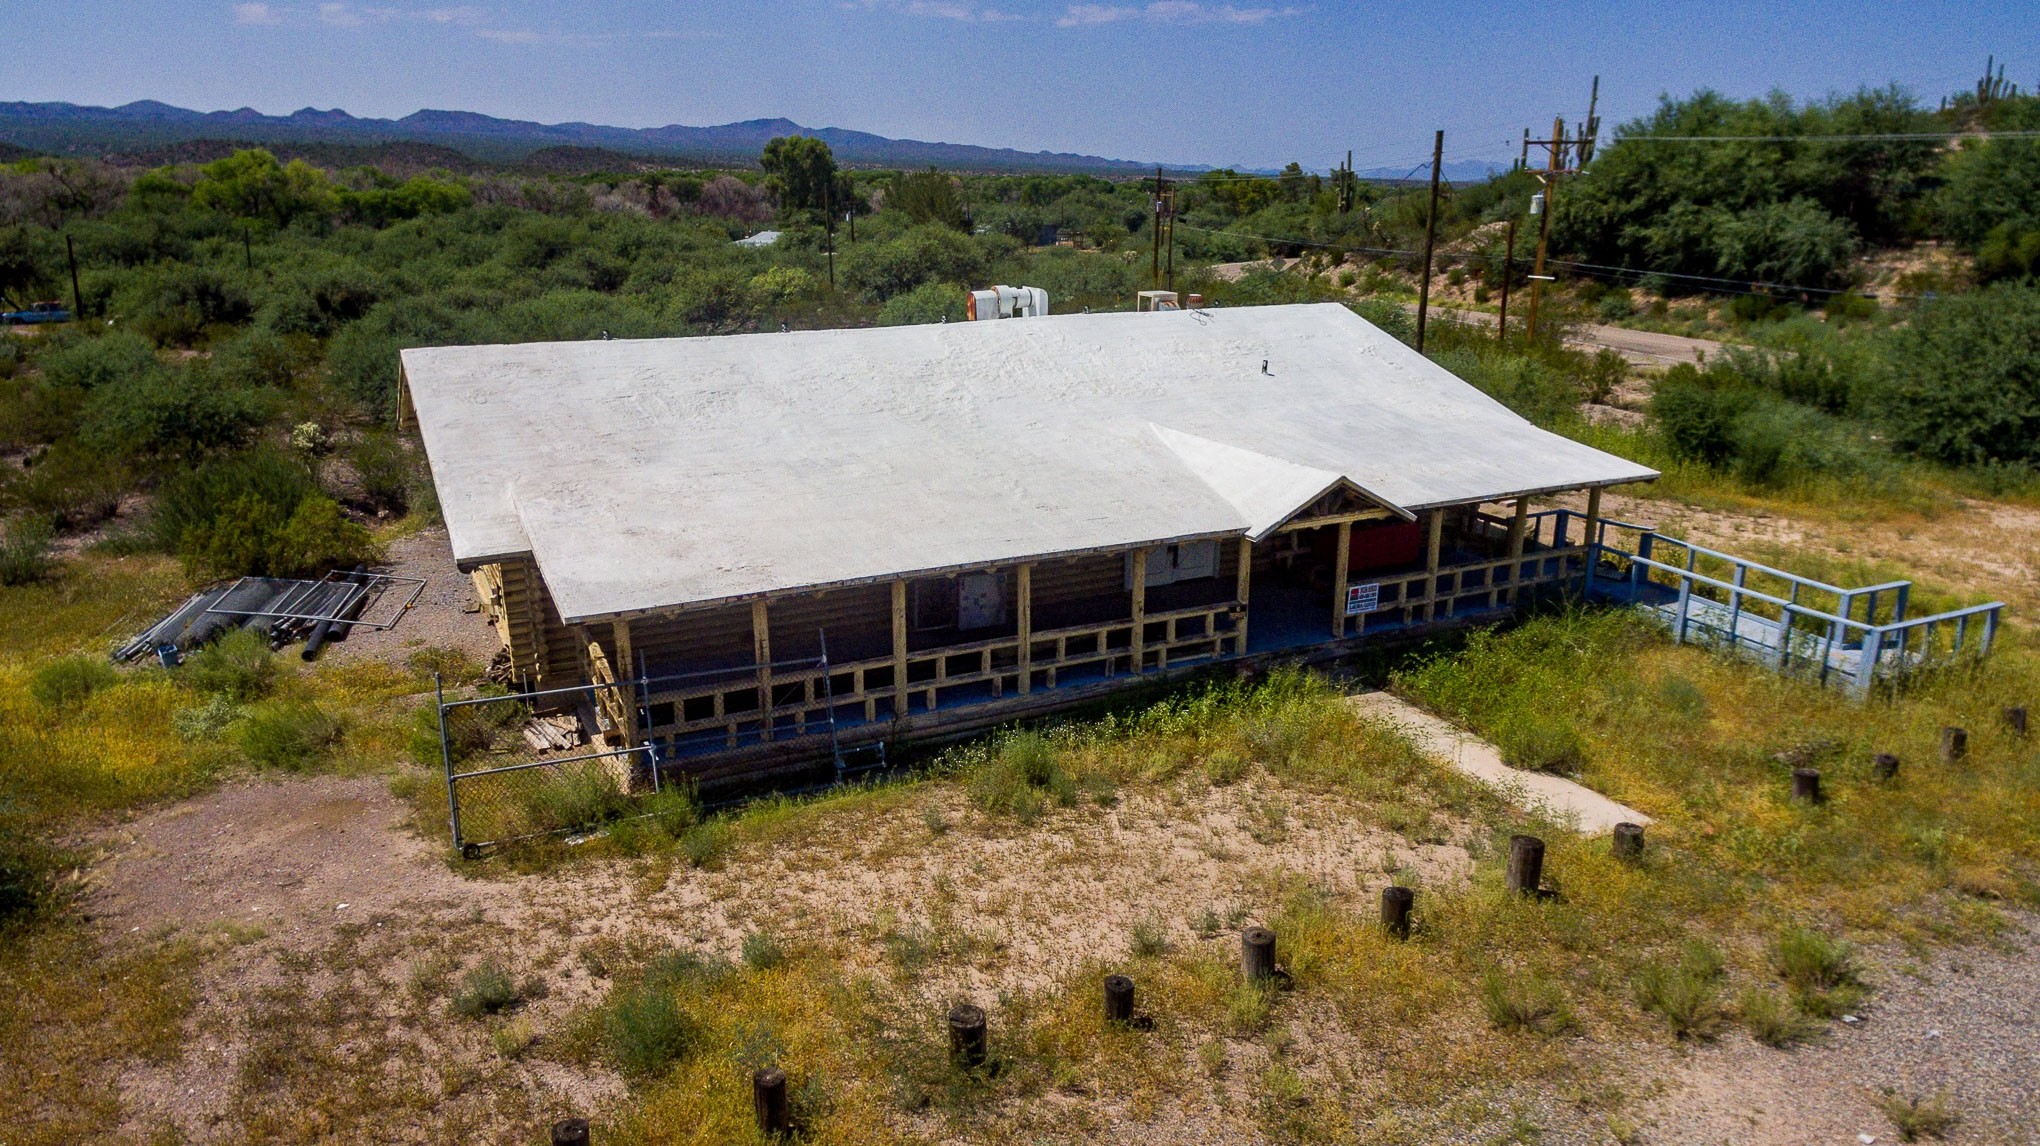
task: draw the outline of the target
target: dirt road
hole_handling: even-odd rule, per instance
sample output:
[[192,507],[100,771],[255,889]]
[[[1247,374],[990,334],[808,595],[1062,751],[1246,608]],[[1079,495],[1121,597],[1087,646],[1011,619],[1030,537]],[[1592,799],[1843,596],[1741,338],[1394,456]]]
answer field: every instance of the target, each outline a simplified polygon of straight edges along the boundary
[[[1691,363],[1720,351],[1726,344],[1720,342],[1605,325],[1587,324],[1574,328],[1572,344],[1589,349],[1612,349],[1633,365],[1660,368],[1680,363]],[[1434,306],[1430,321],[1451,321],[1493,327],[1497,316],[1484,312]],[[1414,314],[1416,306],[1406,304],[1404,308]]]

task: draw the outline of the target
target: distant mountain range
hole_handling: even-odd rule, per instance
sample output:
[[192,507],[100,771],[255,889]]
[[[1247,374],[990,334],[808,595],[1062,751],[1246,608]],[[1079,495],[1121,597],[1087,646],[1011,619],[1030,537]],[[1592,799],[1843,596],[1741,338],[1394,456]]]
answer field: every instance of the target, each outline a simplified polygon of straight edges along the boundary
[[[750,120],[708,127],[677,125],[637,129],[578,123],[545,124],[459,111],[421,110],[399,119],[360,118],[341,110],[303,109],[282,117],[250,110],[200,112],[146,99],[112,108],[57,102],[0,102],[0,162],[21,149],[42,154],[119,158],[154,164],[205,161],[231,152],[235,145],[258,144],[327,164],[371,163],[416,168],[511,164],[554,170],[619,170],[650,161],[753,162],[769,139],[789,135],[815,136],[828,143],[839,162],[852,166],[910,169],[930,166],[963,171],[1084,173],[1123,178],[1153,172],[1153,164],[1088,155],[897,139],[841,128],[811,129],[784,118]],[[1451,181],[1477,181],[1488,176],[1489,166],[1474,160],[1447,164],[1443,175]],[[1359,172],[1363,179],[1393,181],[1428,178],[1428,171],[1379,168]],[[1170,172],[1193,175],[1210,167],[1171,165]]]
[[458,111],[422,110],[398,119],[359,118],[341,110],[303,109],[286,116],[270,116],[247,108],[231,111],[199,112],[147,100],[110,108],[61,103],[0,102],[0,142],[48,154],[109,156],[160,152],[197,141],[229,141],[263,144],[317,143],[359,146],[406,143],[448,148],[482,162],[518,163],[541,151],[563,148],[590,149],[630,156],[709,161],[754,160],[770,138],[802,134],[826,141],[840,162],[852,166],[1014,172],[1079,172],[1123,176],[1154,170],[1152,165],[1087,155],[896,139],[840,128],[811,129],[784,118],[760,119],[707,127],[676,125],[636,130],[582,123],[544,124]]

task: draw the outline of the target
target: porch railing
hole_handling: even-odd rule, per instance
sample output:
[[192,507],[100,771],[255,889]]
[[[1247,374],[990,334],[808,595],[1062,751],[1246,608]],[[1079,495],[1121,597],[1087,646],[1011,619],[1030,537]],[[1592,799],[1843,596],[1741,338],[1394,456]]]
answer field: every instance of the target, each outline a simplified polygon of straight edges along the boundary
[[[2004,602],[1994,602],[1917,617],[1907,616],[1912,585],[1902,580],[1848,588],[1662,534],[1647,525],[1602,519],[1594,531],[1582,589],[1587,597],[1624,600],[1648,609],[1666,621],[1676,641],[1701,640],[1756,657],[1783,672],[1807,671],[1824,683],[1840,680],[1853,695],[1866,696],[1878,677],[1896,678],[1926,666],[1988,655],[2003,617]],[[1634,536],[1629,550],[1619,544],[1625,534]]]

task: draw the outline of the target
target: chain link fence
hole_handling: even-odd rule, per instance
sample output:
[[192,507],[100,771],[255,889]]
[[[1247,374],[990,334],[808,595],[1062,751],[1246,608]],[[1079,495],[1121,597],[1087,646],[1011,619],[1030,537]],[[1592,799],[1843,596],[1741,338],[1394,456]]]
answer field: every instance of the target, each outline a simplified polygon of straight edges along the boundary
[[548,835],[588,830],[638,812],[638,798],[661,789],[650,746],[608,744],[617,693],[628,696],[633,684],[589,686],[447,700],[440,692],[438,714],[453,845],[470,857],[485,847]]

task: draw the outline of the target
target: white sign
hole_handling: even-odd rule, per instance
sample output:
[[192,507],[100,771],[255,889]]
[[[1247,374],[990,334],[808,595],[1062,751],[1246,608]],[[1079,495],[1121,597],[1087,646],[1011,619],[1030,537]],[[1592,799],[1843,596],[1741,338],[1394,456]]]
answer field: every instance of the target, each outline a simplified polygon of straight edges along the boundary
[[1348,617],[1376,611],[1379,605],[1380,583],[1369,583],[1347,586],[1345,613]]

